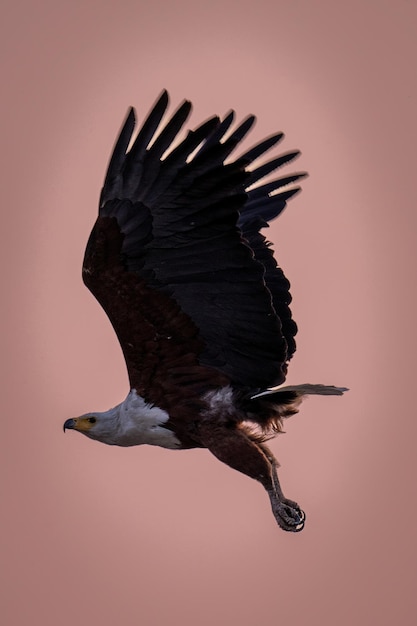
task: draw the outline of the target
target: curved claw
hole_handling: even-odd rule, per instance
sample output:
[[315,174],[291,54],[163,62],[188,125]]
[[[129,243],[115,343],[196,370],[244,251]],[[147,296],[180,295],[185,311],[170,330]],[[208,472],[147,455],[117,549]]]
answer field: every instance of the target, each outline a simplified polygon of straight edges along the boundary
[[304,512],[297,503],[289,500],[284,500],[276,507],[274,507],[273,512],[279,526],[284,530],[291,532],[300,532],[304,528],[306,517]]

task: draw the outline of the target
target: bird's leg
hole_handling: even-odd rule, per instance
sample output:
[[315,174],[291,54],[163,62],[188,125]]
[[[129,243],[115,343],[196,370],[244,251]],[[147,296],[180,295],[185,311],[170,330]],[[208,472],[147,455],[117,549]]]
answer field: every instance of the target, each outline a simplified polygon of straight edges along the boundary
[[306,517],[304,512],[297,503],[285,497],[281,488],[277,472],[277,468],[279,465],[269,448],[263,444],[257,444],[258,448],[265,454],[271,465],[271,472],[273,484],[273,489],[271,490],[267,489],[270,499],[273,512],[279,524],[278,516],[283,515],[283,511],[295,519],[297,514],[299,518],[299,523],[295,528],[287,529],[296,532],[301,531],[304,527]]
[[279,526],[286,531],[299,532],[304,528],[305,516],[298,504],[284,497],[280,485],[276,469],[278,464],[275,458],[266,446],[251,439],[249,434],[235,425],[230,426],[222,424],[215,425],[212,423],[200,425],[200,434],[202,442],[218,459],[233,468],[259,481],[265,488],[269,496],[273,513]]

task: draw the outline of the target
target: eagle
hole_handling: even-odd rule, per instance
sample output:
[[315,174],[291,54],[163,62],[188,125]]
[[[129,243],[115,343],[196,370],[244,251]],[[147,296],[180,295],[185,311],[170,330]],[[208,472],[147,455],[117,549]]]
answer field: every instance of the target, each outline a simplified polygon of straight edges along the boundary
[[278,463],[265,442],[282,430],[283,419],[295,413],[306,394],[341,395],[347,388],[314,384],[283,386],[289,362],[294,353],[297,328],[290,310],[290,285],[261,230],[284,210],[288,200],[300,190],[293,184],[306,174],[296,173],[264,182],[265,177],[294,159],[300,152],[292,150],[253,167],[253,163],[278,144],[284,134],[274,133],[236,158],[230,156],[256,122],[252,114],[235,127],[233,110],[222,119],[214,115],[191,132],[180,133],[193,107],[186,99],[164,124],[170,97],[164,89],[137,133],[135,109],[130,108],[112,152],[99,203],[99,213],[87,243],[82,270],[84,283],[104,309],[119,340],[126,363],[130,388],[125,400],[108,411],[88,413],[65,421],[64,430],[71,429],[105,444],[123,446],[149,444],[171,449],[205,448],[226,465],[260,482],[267,492],[276,522],[284,531],[299,532],[304,528],[305,514],[297,503],[284,496],[277,474]]

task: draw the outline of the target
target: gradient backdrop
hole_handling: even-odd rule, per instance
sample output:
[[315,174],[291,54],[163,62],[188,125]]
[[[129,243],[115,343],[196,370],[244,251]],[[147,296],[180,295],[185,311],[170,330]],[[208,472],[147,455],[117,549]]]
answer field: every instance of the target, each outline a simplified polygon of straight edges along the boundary
[[[1,182],[3,296],[2,450],[2,624],[9,626],[123,625],[322,626],[414,624],[416,587],[415,492],[415,281],[416,11],[413,1],[353,0],[348,4],[332,0],[186,1],[3,1],[1,21]],[[307,526],[301,535],[284,534],[275,524],[266,495],[258,484],[222,465],[205,451],[175,452],[146,447],[125,450],[102,446],[74,433],[62,434],[62,422],[70,416],[115,405],[127,394],[127,378],[119,347],[104,313],[81,283],[80,267],[111,147],[129,105],[135,105],[142,118],[164,86],[170,91],[173,107],[186,97],[195,102],[191,127],[214,113],[224,114],[232,106],[241,118],[252,112],[259,117],[250,142],[282,129],[287,135],[282,150],[302,149],[296,168],[310,171],[302,192],[268,233],[292,283],[295,316],[299,324],[298,347],[288,381],[334,383],[352,388],[345,398],[310,398],[272,446],[280,461],[284,490],[307,510]]]

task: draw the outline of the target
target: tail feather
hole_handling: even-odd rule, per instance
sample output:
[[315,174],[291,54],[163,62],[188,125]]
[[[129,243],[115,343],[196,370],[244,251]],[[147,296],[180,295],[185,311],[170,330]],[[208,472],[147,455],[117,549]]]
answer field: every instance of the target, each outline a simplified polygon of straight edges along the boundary
[[342,395],[348,388],[317,384],[302,384],[298,385],[293,385],[274,387],[255,394],[250,397],[250,402],[255,401],[252,406],[256,406],[256,411],[247,406],[246,419],[242,422],[241,426],[252,440],[258,443],[264,442],[278,434],[283,432],[283,420],[297,413],[304,396],[311,395]]
[[305,383],[305,384],[274,387],[270,388],[251,396],[251,399],[274,395],[279,396],[280,393],[295,392],[298,396],[311,395],[343,395],[344,392],[348,391],[348,388],[344,387],[337,387],[332,385],[314,384]]

